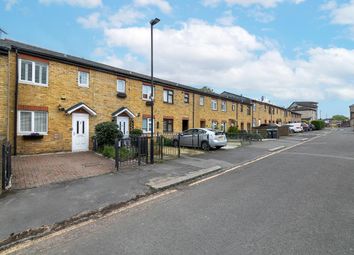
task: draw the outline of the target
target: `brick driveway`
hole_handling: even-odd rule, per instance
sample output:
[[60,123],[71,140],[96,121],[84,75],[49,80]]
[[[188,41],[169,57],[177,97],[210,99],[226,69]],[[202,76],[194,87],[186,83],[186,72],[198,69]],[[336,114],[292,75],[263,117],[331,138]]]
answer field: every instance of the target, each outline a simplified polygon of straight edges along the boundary
[[22,189],[36,187],[52,183],[60,182],[93,176],[104,174],[114,171],[114,162],[111,160],[103,157],[92,152],[82,152],[80,153],[54,154],[48,155],[42,155],[20,156],[13,157],[12,163],[13,171],[12,185],[13,189]]

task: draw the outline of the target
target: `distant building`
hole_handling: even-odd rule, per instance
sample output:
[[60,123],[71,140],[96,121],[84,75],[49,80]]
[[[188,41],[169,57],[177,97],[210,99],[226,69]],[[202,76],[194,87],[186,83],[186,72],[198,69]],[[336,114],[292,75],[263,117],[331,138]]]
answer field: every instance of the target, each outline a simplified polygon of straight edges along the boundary
[[353,104],[349,107],[350,109],[350,126],[353,127],[354,127],[354,104]]
[[299,102],[294,102],[287,108],[291,111],[301,114],[301,119],[304,120],[308,121],[317,120],[318,118],[318,103],[316,102],[303,101]]

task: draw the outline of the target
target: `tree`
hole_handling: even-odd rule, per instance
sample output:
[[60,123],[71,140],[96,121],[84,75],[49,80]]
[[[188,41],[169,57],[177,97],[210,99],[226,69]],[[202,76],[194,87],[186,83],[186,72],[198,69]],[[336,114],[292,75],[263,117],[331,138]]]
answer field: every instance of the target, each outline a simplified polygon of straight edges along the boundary
[[342,115],[335,115],[331,118],[334,120],[339,121],[347,121],[348,119],[346,116]]

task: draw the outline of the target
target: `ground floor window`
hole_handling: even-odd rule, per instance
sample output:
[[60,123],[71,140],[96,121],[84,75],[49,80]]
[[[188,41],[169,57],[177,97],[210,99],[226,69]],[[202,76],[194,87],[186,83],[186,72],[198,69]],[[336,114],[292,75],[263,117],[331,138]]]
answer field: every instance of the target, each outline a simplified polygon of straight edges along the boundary
[[163,132],[173,132],[173,119],[164,119],[163,122]]
[[153,122],[151,118],[143,118],[142,124],[142,128],[143,132],[148,133],[149,131],[150,133],[153,128]]
[[48,130],[48,113],[44,111],[19,111],[18,114],[18,128],[19,134],[33,134],[31,133],[47,134]]
[[216,121],[212,121],[211,128],[213,129],[217,129],[218,127],[218,122]]
[[244,130],[244,124],[245,123],[241,122],[241,128],[240,126],[241,130]]

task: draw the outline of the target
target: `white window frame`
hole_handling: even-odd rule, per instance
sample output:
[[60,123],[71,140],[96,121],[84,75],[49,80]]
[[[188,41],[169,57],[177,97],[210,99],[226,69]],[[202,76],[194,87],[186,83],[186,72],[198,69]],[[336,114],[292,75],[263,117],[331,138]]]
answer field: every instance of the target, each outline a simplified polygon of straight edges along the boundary
[[227,110],[227,106],[226,103],[227,105],[226,101],[221,101],[221,111],[226,112]]
[[[164,103],[173,104],[174,102],[173,103],[174,99],[174,91],[170,89],[164,89],[163,92],[163,101]],[[171,101],[169,101],[169,98],[171,98]]]
[[217,111],[217,100],[213,99],[211,99],[211,109],[215,111]]
[[[122,79],[117,79],[117,92],[120,93],[126,93],[126,80]],[[124,82],[124,91],[121,91],[119,88],[119,82]]]
[[[18,79],[20,83],[26,84],[39,86],[48,87],[48,82],[49,66],[47,63],[39,62],[41,61],[36,61],[25,59],[21,59],[17,60],[19,61],[18,71],[19,75]],[[31,62],[32,66],[32,80],[22,80],[21,76],[22,70],[22,61]],[[35,68],[36,64],[42,67],[47,67],[46,68],[46,83],[36,82],[35,81]],[[40,68],[40,73],[39,75],[41,81],[41,78],[42,68]]]
[[[78,84],[80,87],[89,88],[90,78],[90,73],[85,71],[78,71]],[[80,79],[80,75],[83,74],[85,74],[83,73],[87,74],[87,83],[81,83]]]
[[[151,87],[152,86],[143,84],[142,87],[142,99],[146,101],[151,101],[151,96],[153,100],[154,99],[154,95],[155,89],[153,88],[151,93]],[[144,93],[144,88],[146,88],[144,87],[149,88],[150,92],[148,93]],[[145,97],[144,99],[144,95],[148,95]]]
[[[35,133],[41,135],[47,135],[48,133],[48,112],[46,111],[36,111],[22,110],[18,110],[17,115],[18,113],[17,122],[17,129],[18,135],[29,135]],[[35,124],[35,118],[34,116],[35,112],[44,112],[47,114],[46,123],[47,131],[45,132],[37,132],[34,130]],[[31,131],[22,131],[21,128],[21,112],[27,112],[31,113]]]
[[205,101],[205,97],[204,96],[200,96],[199,100],[199,104],[200,106],[204,106]]
[[232,104],[232,110],[233,112],[236,111],[236,104]]
[[[153,119],[150,118],[143,118],[142,121],[142,125],[144,121],[144,119],[148,120],[147,121],[147,126],[146,130],[144,129],[143,128],[143,124],[142,126],[143,133],[150,133],[151,131],[151,125],[153,130],[154,130],[154,123]],[[152,126],[151,124],[152,121]]]

